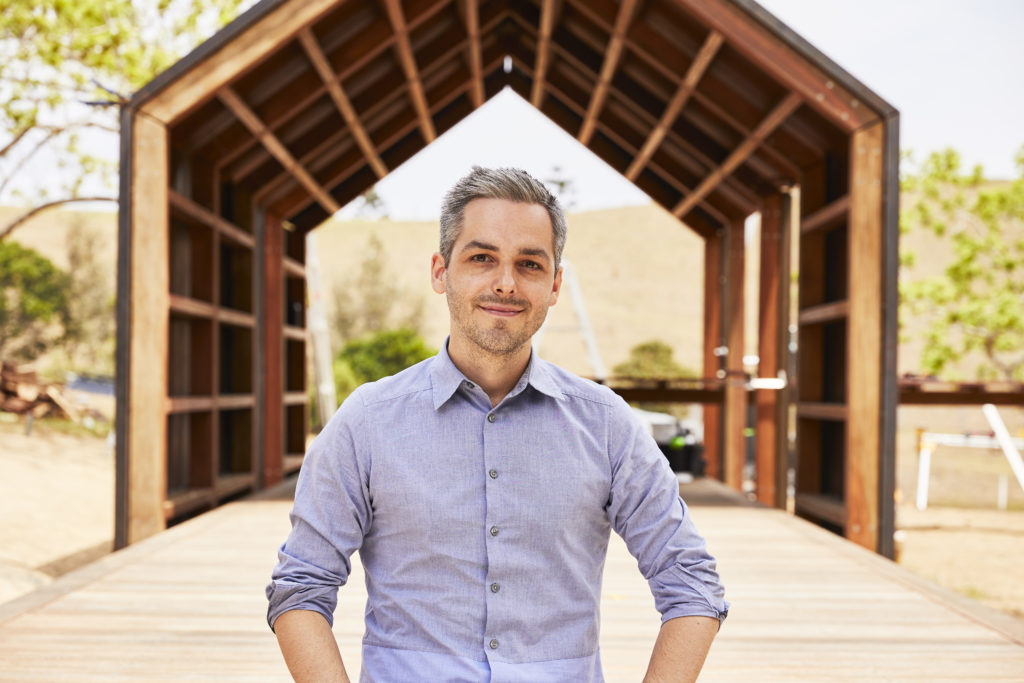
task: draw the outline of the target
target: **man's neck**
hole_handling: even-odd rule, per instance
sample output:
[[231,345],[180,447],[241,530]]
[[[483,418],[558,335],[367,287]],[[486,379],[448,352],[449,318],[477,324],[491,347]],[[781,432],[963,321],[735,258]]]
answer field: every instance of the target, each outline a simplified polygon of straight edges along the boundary
[[529,344],[509,355],[493,355],[476,348],[464,348],[454,340],[450,340],[448,346],[448,354],[456,368],[477,385],[488,395],[492,406],[497,406],[515,386],[525,371],[531,357],[531,348]]

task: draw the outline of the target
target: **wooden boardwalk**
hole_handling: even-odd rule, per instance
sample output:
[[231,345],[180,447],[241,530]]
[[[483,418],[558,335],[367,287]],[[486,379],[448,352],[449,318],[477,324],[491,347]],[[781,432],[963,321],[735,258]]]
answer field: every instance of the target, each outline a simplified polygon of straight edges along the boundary
[[[785,513],[746,505],[712,483],[683,489],[720,567],[733,608],[713,648],[701,681],[1024,681],[1024,623],[997,614],[917,578],[897,566]],[[266,622],[263,589],[288,526],[288,500],[262,500],[229,504],[68,575],[40,591],[0,607],[0,681],[285,681],[289,678]],[[608,681],[640,681],[659,624],[652,600],[623,544],[613,535],[603,594],[602,658]],[[350,667],[357,667],[364,593],[359,575],[340,593],[335,632]]]

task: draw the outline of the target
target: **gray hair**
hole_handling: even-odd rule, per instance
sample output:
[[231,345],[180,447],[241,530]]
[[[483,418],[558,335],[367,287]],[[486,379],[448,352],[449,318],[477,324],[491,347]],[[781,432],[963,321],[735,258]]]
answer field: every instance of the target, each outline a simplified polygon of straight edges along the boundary
[[465,208],[472,200],[480,198],[506,200],[515,202],[542,205],[546,210],[552,224],[555,270],[560,267],[561,258],[567,235],[567,223],[563,210],[555,196],[538,180],[523,170],[514,168],[500,168],[492,169],[473,166],[471,172],[459,180],[445,196],[441,207],[439,251],[446,266],[449,264],[454,245],[462,229]]

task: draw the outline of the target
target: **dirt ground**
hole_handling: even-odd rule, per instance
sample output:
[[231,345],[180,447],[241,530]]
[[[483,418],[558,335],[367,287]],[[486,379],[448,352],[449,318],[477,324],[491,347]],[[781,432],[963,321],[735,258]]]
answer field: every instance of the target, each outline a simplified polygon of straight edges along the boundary
[[[934,454],[928,509],[919,512],[914,505],[917,474],[916,429],[921,428],[946,432],[988,431],[980,408],[930,408],[902,407],[899,414],[897,473],[897,547],[901,564],[916,573],[989,606],[1024,619],[1024,585],[1019,576],[1024,563],[1024,495],[1000,451],[940,449]],[[59,575],[109,552],[113,533],[114,461],[110,445],[105,438],[58,432],[44,424],[35,426],[31,436],[26,436],[24,423],[0,414],[0,459],[4,473],[0,484],[0,572],[0,603],[44,585]],[[1024,409],[1002,409],[1003,417],[1013,435],[1024,431]],[[995,509],[999,477],[1009,475],[1008,510]]]

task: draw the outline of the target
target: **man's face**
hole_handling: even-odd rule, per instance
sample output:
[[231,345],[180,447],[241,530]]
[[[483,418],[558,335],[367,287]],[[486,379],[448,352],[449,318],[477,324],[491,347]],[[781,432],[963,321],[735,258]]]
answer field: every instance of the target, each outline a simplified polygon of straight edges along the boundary
[[509,356],[527,348],[531,338],[544,321],[548,308],[556,303],[561,283],[561,271],[555,272],[552,225],[546,209],[541,205],[480,198],[466,204],[462,229],[455,243],[447,267],[440,254],[434,254],[431,269],[433,289],[439,293],[446,293],[451,316],[451,342],[458,348],[494,356]]

